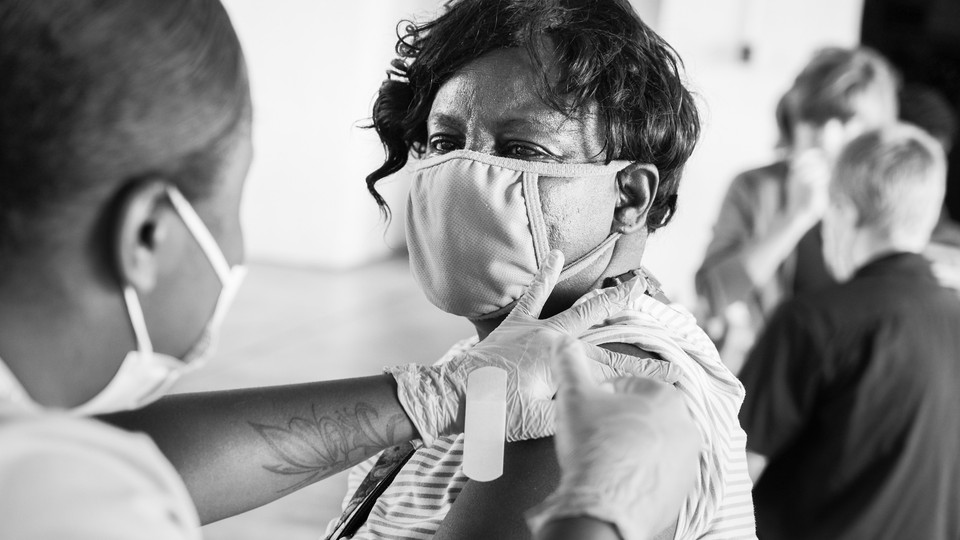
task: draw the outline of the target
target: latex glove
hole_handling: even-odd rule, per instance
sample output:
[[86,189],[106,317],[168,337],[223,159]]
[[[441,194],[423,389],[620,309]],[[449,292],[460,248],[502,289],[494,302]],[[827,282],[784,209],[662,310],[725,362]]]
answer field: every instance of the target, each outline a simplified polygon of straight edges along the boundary
[[[563,255],[554,250],[548,256],[542,268],[510,314],[485,340],[446,363],[432,366],[413,364],[386,369],[397,380],[399,400],[427,446],[440,436],[462,432],[467,378],[470,372],[481,367],[493,366],[505,369],[508,373],[506,439],[512,441],[549,436],[555,432],[555,404],[552,400],[558,387],[551,368],[556,342],[578,336],[591,327],[623,309],[637,283],[631,281],[545,320],[537,318],[556,283],[563,264]],[[605,380],[627,374],[642,374],[667,380],[676,380],[679,372],[667,362],[652,359],[642,360],[584,344],[587,356],[592,360],[586,368],[596,380]]]
[[600,387],[591,380],[586,358],[578,342],[569,339],[557,352],[557,369],[561,384],[559,396],[559,423],[555,440],[562,481],[556,491],[528,514],[528,523],[535,534],[551,519],[579,516],[588,516],[614,524],[625,540],[646,540],[674,524],[682,504],[698,477],[700,435],[679,392],[671,386],[646,378],[621,378]]

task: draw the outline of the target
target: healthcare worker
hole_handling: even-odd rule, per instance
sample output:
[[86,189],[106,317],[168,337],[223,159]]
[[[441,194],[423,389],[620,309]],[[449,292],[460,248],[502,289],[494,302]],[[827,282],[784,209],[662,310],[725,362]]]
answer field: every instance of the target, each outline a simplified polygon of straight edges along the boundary
[[[198,538],[200,524],[245,511],[337,472],[387,447],[414,438],[424,439],[461,431],[465,377],[476,367],[494,365],[509,371],[507,434],[513,441],[553,433],[552,395],[557,387],[548,366],[554,341],[580,332],[622,306],[628,289],[615,289],[545,321],[536,319],[563,266],[559,252],[550,256],[510,318],[478,346],[441,367],[397,366],[378,376],[340,381],[171,396],[154,403],[180,375],[201,365],[212,349],[222,319],[244,275],[238,204],[251,156],[251,107],[243,55],[226,13],[217,0],[48,0],[0,0],[0,261],[0,538]],[[629,373],[624,357],[586,346],[594,376],[601,378]]]

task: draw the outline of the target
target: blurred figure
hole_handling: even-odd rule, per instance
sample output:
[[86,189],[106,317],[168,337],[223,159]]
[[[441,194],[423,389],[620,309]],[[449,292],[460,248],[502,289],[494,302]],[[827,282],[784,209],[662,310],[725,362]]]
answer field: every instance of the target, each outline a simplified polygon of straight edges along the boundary
[[767,317],[778,304],[800,292],[815,290],[833,283],[822,260],[818,224],[827,203],[826,191],[832,162],[845,143],[865,130],[884,125],[897,119],[896,76],[886,61],[872,50],[829,48],[818,52],[798,76],[778,105],[777,118],[781,133],[780,146],[785,148],[786,158],[770,165],[745,172],[733,180],[722,204],[704,260],[696,275],[696,287],[705,315],[701,321],[721,348],[723,361],[735,372]]
[[940,144],[914,125],[896,124],[859,136],[844,149],[830,182],[830,203],[823,219],[824,255],[828,267],[840,284],[788,301],[775,312],[740,373],[748,394],[739,418],[747,433],[754,477],[759,476],[754,492],[759,537],[766,539],[794,538],[799,539],[956,539],[960,533],[960,416],[960,391],[960,298],[939,284],[922,254],[937,221],[945,190],[945,157]]
[[[957,126],[956,112],[950,103],[934,88],[918,84],[908,84],[900,91],[900,117],[902,121],[913,124],[925,130],[941,144],[946,154],[950,154],[956,134]],[[945,205],[940,212],[940,218],[932,234],[930,243],[924,254],[933,261],[933,271],[945,285],[960,290],[960,224],[952,219]]]
[[650,540],[657,532],[655,525],[662,516],[675,516],[697,477],[695,464],[701,444],[699,433],[681,396],[668,385],[651,379],[632,377],[618,379],[601,388],[590,379],[585,357],[578,343],[571,340],[557,348],[555,366],[560,384],[558,395],[558,425],[555,443],[561,474],[560,485],[544,502],[528,513],[528,522],[537,540],[592,539]]

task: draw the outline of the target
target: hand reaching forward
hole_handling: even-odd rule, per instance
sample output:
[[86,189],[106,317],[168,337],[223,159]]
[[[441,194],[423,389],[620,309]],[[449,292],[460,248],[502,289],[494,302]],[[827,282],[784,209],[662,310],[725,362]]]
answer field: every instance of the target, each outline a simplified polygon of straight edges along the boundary
[[802,219],[811,226],[822,218],[828,203],[828,192],[831,170],[830,165],[825,153],[818,149],[808,149],[796,155],[791,161],[787,183],[787,213],[798,219]]
[[[552,251],[542,268],[514,309],[501,325],[476,346],[445,363],[429,367],[413,364],[386,369],[397,379],[399,400],[427,446],[441,435],[462,432],[466,383],[469,373],[480,367],[494,366],[507,370],[507,439],[511,441],[550,436],[555,431],[555,404],[552,400],[558,386],[551,367],[557,343],[577,336],[623,309],[637,282],[628,282],[545,320],[537,318],[556,283],[563,264],[563,255],[558,251]],[[591,359],[586,368],[593,378],[600,381],[624,375],[643,375],[673,382],[679,374],[669,363],[650,359],[642,360],[583,343],[585,354]]]
[[561,385],[558,397],[559,423],[555,440],[562,480],[556,491],[530,513],[528,520],[535,534],[551,519],[586,516],[613,524],[625,540],[645,540],[671,526],[676,521],[681,505],[697,479],[700,436],[680,393],[670,385],[646,378],[628,377],[615,380],[602,387],[597,385],[589,373],[588,362],[578,342],[568,339],[557,351],[557,370]]

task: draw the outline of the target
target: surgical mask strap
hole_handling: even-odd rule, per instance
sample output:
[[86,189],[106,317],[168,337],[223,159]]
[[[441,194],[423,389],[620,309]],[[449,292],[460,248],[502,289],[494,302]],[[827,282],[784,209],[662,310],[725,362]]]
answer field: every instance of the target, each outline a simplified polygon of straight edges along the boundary
[[172,186],[167,186],[167,192],[171,202],[186,226],[191,232],[212,266],[222,285],[226,284],[231,273],[231,267],[217,242],[195,210],[178,189]]
[[141,305],[137,294],[134,288],[129,284],[124,286],[123,293],[127,309],[137,344],[137,350],[149,355],[153,353],[152,343],[150,339]]

